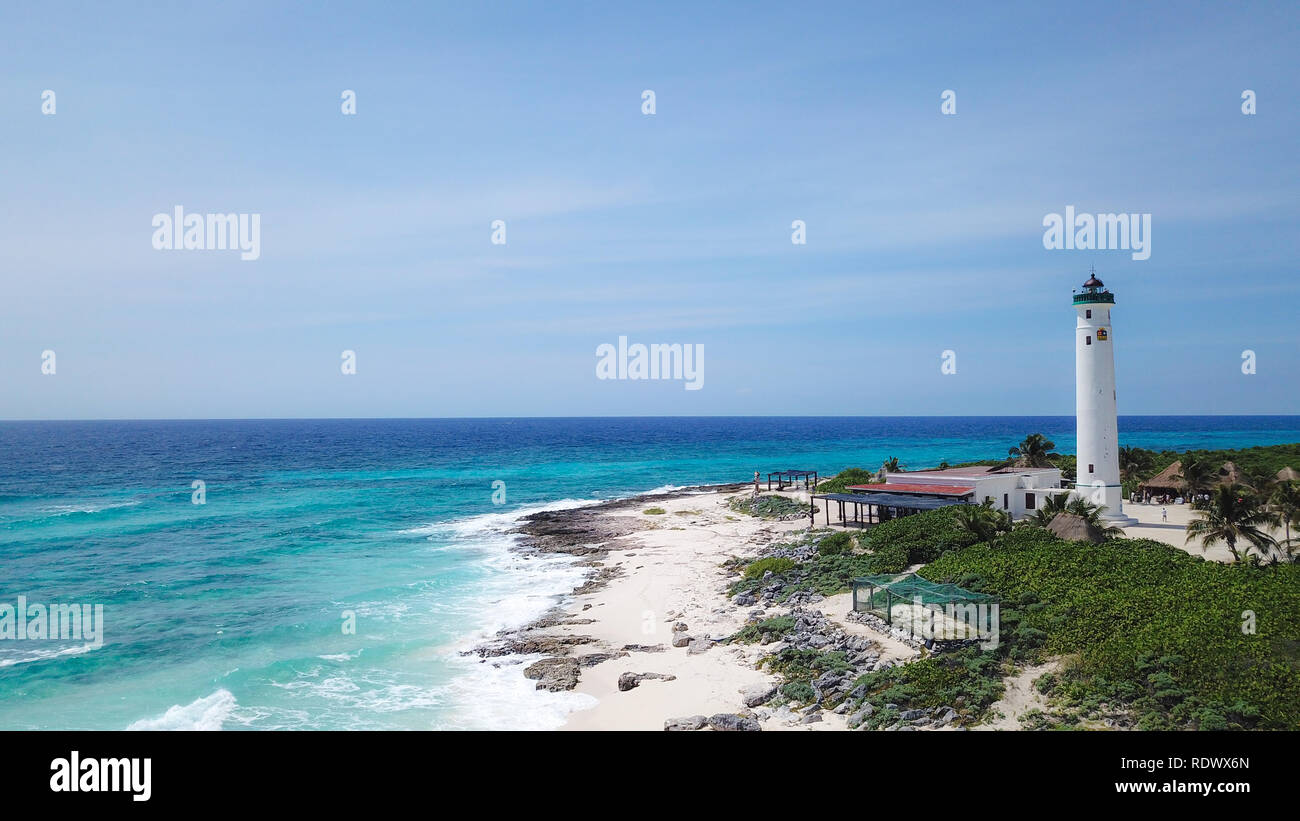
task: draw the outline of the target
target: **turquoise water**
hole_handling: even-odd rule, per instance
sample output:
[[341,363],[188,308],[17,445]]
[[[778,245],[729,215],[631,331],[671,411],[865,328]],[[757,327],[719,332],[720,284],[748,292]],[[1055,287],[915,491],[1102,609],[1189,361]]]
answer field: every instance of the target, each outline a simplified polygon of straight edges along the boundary
[[[890,455],[913,467],[1002,456],[1028,432],[1043,431],[1068,453],[1073,445],[1073,417],[785,419],[781,418],[0,423],[0,603],[103,604],[105,641],[0,640],[0,729],[222,728],[227,729],[548,728],[585,700],[584,695],[536,693],[514,662],[483,663],[459,653],[479,639],[534,618],[579,582],[582,573],[566,558],[525,558],[511,551],[510,527],[523,514],[673,486],[747,480],[757,471],[807,467],[831,474],[846,466],[874,467]],[[1300,441],[1300,417],[1123,417],[1119,425],[1123,444],[1157,448],[1213,448]],[[193,481],[206,483],[205,504],[193,504]],[[493,482],[504,482],[504,503],[495,505]],[[351,612],[356,633],[343,631]]]

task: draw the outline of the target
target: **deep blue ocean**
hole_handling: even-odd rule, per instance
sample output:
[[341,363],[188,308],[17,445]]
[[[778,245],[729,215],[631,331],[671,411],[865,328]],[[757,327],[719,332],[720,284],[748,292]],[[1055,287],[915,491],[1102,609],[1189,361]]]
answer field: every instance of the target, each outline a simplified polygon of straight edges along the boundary
[[[875,467],[893,455],[912,468],[1003,456],[1029,432],[1044,432],[1064,452],[1073,452],[1074,417],[888,418],[633,418],[589,419],[0,422],[0,604],[103,604],[103,645],[34,639],[0,641],[0,729],[549,728],[587,697],[536,692],[514,664],[500,667],[459,654],[477,640],[538,615],[579,582],[582,573],[565,557],[527,559],[511,551],[510,525],[527,512],[689,484],[748,481],[756,470],[816,469],[828,476],[847,466]],[[1300,417],[1120,417],[1121,443],[1158,449],[1239,447],[1300,441]],[[194,504],[194,481],[205,483],[204,504]]]

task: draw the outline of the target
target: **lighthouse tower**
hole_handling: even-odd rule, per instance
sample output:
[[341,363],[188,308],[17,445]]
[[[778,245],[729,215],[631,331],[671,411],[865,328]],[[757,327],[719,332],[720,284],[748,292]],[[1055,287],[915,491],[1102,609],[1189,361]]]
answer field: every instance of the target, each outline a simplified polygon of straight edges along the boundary
[[1137,524],[1137,520],[1125,515],[1122,507],[1117,425],[1117,411],[1111,315],[1115,297],[1091,271],[1091,275],[1072,299],[1077,313],[1076,336],[1076,382],[1077,466],[1076,495],[1103,507],[1102,516],[1107,522],[1121,526]]

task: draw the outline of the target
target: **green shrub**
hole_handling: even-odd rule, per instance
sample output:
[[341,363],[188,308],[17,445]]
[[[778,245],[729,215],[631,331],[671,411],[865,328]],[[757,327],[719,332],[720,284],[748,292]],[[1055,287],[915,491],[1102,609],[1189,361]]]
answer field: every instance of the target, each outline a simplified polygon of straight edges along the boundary
[[752,624],[748,624],[728,639],[729,642],[752,643],[762,640],[765,635],[769,635],[774,639],[780,639],[792,632],[795,627],[795,619],[790,616],[776,616]]
[[754,561],[747,565],[743,573],[745,579],[751,580],[762,579],[765,573],[771,571],[775,576],[785,573],[796,567],[796,562],[788,558],[774,557],[769,557]]
[[788,700],[796,704],[804,704],[812,702],[816,697],[815,692],[810,683],[803,681],[790,682],[782,686],[780,692]]
[[[1004,534],[990,544],[979,544],[946,553],[920,572],[936,582],[952,581],[1022,606],[1001,609],[1002,652],[1026,661],[1061,655],[1076,656],[1078,664],[1058,674],[1054,690],[1063,705],[1082,714],[1096,711],[1101,703],[1120,706],[1136,717],[1139,728],[1181,729],[1198,727],[1292,729],[1300,725],[1300,581],[1300,565],[1289,564],[1267,569],[1212,563],[1160,542],[1116,538],[1100,545],[1063,541],[1041,528],[1023,528]],[[1241,631],[1243,610],[1264,614],[1251,635]]]
[[820,493],[845,493],[849,485],[857,485],[875,483],[876,472],[858,468],[847,468],[832,478],[819,483],[816,490]]
[[853,549],[853,537],[847,532],[840,531],[829,534],[820,540],[817,545],[817,550],[820,555],[837,555],[849,552]]
[[643,514],[648,515],[662,515],[666,514],[666,509],[659,507],[651,507],[643,510]]
[[791,519],[809,516],[810,505],[787,497],[771,494],[756,497],[742,496],[733,497],[728,502],[728,507],[734,511],[761,518],[776,519]]
[[930,562],[949,550],[967,546],[975,541],[975,537],[959,526],[955,518],[956,506],[952,506],[891,520],[875,526],[863,534],[860,543],[865,549],[874,550],[883,545],[903,549],[906,553],[905,566]]

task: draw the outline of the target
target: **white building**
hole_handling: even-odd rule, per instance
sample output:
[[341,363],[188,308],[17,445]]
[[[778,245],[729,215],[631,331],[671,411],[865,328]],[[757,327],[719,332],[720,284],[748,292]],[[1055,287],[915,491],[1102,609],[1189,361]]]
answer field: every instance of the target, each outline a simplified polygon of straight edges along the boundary
[[1043,495],[1064,492],[1061,471],[1056,468],[1033,468],[1009,466],[970,466],[962,467],[886,474],[886,484],[855,486],[848,489],[857,492],[901,493],[918,496],[947,497],[978,505],[990,500],[994,509],[1009,512],[1013,518],[1020,518],[1031,513],[1040,506]]
[[1117,405],[1111,310],[1115,302],[1114,296],[1092,272],[1081,292],[1075,293],[1073,303],[1077,314],[1076,333],[1076,385],[1077,465],[1075,494],[1103,507],[1102,517],[1110,523],[1126,526],[1137,524],[1137,520],[1125,515],[1122,506],[1117,426]]

